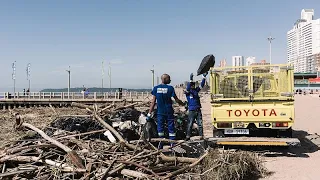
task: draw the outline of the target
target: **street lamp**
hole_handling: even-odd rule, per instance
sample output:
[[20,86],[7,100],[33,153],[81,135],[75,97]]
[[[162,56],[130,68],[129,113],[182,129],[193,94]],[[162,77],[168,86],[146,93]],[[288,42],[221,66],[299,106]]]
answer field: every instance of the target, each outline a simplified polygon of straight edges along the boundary
[[14,85],[14,91],[13,96],[15,99],[15,87],[16,81],[15,83],[16,77],[16,64],[15,66],[16,61],[15,60],[12,64],[13,74],[12,72],[12,77]]
[[272,51],[272,47],[271,43],[272,45],[272,40],[276,39],[272,37],[271,38],[271,34],[267,39],[269,42],[269,54],[270,52],[269,57],[269,61],[271,66],[271,63],[272,61],[271,62],[272,58],[271,60]]
[[159,76],[157,76],[157,85],[159,85]]
[[30,71],[31,67],[31,65],[29,62],[26,69],[28,84],[28,89],[30,93],[30,73],[31,69]]
[[70,97],[70,84],[71,79],[70,75],[71,77],[70,73],[71,75],[70,65],[68,70],[66,70],[68,73],[68,100]]
[[102,91],[103,93],[104,83],[104,61],[102,61]]
[[153,69],[149,70],[152,72],[152,90],[154,87],[154,66],[153,64]]
[[109,61],[109,68],[108,72],[109,80],[109,85],[111,91],[111,63]]

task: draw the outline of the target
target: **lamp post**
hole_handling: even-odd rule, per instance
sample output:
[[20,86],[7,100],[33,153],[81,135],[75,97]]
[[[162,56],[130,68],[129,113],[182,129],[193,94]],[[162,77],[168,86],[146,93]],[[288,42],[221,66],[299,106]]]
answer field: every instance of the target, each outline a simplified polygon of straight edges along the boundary
[[157,76],[157,85],[159,85],[159,76]]
[[270,35],[267,39],[269,42],[269,60],[271,66],[272,60],[272,40],[276,39],[274,38]]
[[154,87],[154,71],[155,73],[154,69],[154,65],[153,64],[153,69],[149,70],[152,72],[152,90]]
[[112,88],[111,83],[111,64],[109,61],[109,69],[108,73],[109,79],[109,87],[111,91],[111,86]]
[[102,61],[102,91],[103,93],[104,83],[104,61]]
[[28,86],[29,93],[30,91],[30,80],[31,82],[30,77],[31,65],[29,62],[26,69],[27,76]]
[[16,77],[16,62],[15,60],[12,64],[13,74],[12,72],[12,77],[14,85],[14,89],[13,96],[15,99],[15,90],[16,92],[15,87],[16,81],[15,83]]
[[66,70],[68,73],[68,100],[70,97],[70,88],[71,78],[71,74],[70,65],[68,70]]

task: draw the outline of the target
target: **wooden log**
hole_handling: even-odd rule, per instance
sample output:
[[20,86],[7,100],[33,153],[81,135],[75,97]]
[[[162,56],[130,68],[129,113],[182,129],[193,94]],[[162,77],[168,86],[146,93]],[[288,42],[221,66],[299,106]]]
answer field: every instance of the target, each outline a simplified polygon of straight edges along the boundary
[[94,113],[94,117],[105,127],[112,133],[113,133],[120,142],[120,143],[125,145],[126,146],[130,149],[134,150],[137,148],[134,145],[127,143],[119,133],[111,126],[102,119],[98,114]]
[[139,104],[137,101],[136,103],[134,103],[124,106],[119,107],[114,109],[114,111],[120,110],[132,107]]
[[58,140],[53,139],[46,134],[44,132],[32,125],[27,123],[22,123],[21,126],[23,126],[33,130],[34,131],[35,131],[39,134],[45,139],[63,150],[67,153],[69,158],[74,165],[79,168],[83,169],[85,168],[82,162],[82,160],[77,154],[77,153],[68,147],[57,141]]
[[50,107],[54,113],[54,114],[58,115],[58,114],[55,110],[53,106],[50,104],[49,105]]
[[92,168],[92,163],[88,163],[86,169],[87,171],[85,175],[86,176],[85,180],[89,180],[90,178],[90,176]]
[[86,109],[91,112],[94,111],[94,108],[80,103],[72,102],[71,105],[72,106],[84,109]]
[[167,166],[156,167],[151,169],[155,172],[164,172],[171,171],[169,172],[173,171],[178,170],[183,167],[180,166],[172,165],[171,166],[165,165]]
[[59,142],[54,139],[53,139],[43,132],[43,131],[28,123],[22,123],[21,127],[22,126],[23,126],[33,130],[34,131],[35,131],[39,134],[45,139],[55,145],[62,149],[66,152],[69,152],[73,150]]
[[102,109],[110,105],[109,103],[105,103],[101,105],[99,105],[99,109]]
[[121,169],[121,174],[127,176],[138,178],[148,179],[148,175],[140,172],[127,169],[123,169],[122,171]]
[[160,178],[156,173],[149,169],[145,167],[134,162],[128,161],[116,161],[120,163],[133,165],[140,168],[145,170],[145,171],[149,172],[157,178],[159,179]]
[[97,104],[93,104],[93,108],[96,113],[98,110],[98,105]]
[[2,172],[3,174],[6,170],[6,163],[3,163]]
[[192,163],[198,160],[196,159],[198,158],[193,158],[177,157],[173,157],[167,156],[162,153],[162,150],[159,150],[155,147],[149,142],[148,142],[150,147],[155,150],[155,151],[160,153],[159,157],[162,161],[167,162],[173,162],[188,163]]
[[99,111],[99,113],[103,113],[104,111],[108,110],[116,105],[112,104],[110,105],[106,107],[105,107]]
[[160,154],[159,156],[162,161],[167,162],[172,162],[187,163],[193,163],[197,161],[198,160],[197,158],[193,158],[179,157],[175,157],[167,156],[163,154]]
[[5,159],[5,161],[9,161],[26,162],[39,162],[47,164],[53,166],[57,167],[61,167],[63,172],[86,172],[86,169],[82,168],[79,168],[81,169],[71,167],[68,165],[63,163],[59,163],[48,159],[44,160],[44,161],[38,158],[39,157],[31,156],[22,156],[8,155],[11,157],[5,157],[0,159],[0,162],[3,162],[2,159]]
[[35,148],[48,147],[54,147],[54,145],[50,144],[41,144],[37,145],[32,145],[21,147],[17,147],[9,149],[6,150],[6,154],[11,154],[19,152],[23,150],[25,150],[30,149],[30,150]]
[[37,168],[31,168],[29,169],[28,169],[16,171],[3,173],[0,173],[0,178],[14,176],[15,175],[24,173],[37,170]]
[[156,151],[152,152],[146,155],[133,158],[137,160],[138,159],[142,159],[147,158],[151,156],[160,154],[162,152],[160,151]]
[[[115,167],[116,168],[111,171],[110,171],[106,173],[110,176],[114,174],[124,168],[125,168],[125,164],[121,163],[119,165]],[[141,156],[144,152],[145,151],[143,151],[139,153],[133,157],[132,157],[125,161],[131,161],[136,158]]]
[[98,114],[94,113],[94,117],[105,127],[113,133],[120,142],[124,142],[125,141],[121,135],[111,126],[102,119]]
[[181,169],[175,171],[167,175],[164,179],[169,179],[174,176],[178,175],[189,169],[193,168],[194,167],[204,159],[209,153],[207,151],[205,154],[201,156],[198,160],[187,166]]
[[103,176],[102,176],[100,180],[106,180],[107,176],[108,178],[108,173],[113,165],[116,161],[116,159],[114,159],[106,170]]
[[103,130],[89,131],[91,132],[82,133],[71,135],[66,136],[57,138],[57,140],[64,139],[68,139],[72,137],[76,137],[81,136],[92,134],[104,132],[108,130],[109,129],[101,129]]

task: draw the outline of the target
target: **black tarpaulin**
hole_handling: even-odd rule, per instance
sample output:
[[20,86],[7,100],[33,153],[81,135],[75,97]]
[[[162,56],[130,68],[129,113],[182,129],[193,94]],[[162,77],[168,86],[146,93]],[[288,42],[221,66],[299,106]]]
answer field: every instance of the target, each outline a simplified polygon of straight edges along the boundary
[[198,75],[202,74],[209,71],[211,67],[213,67],[215,64],[215,57],[211,54],[206,56],[205,56],[202,61],[198,69],[197,74]]

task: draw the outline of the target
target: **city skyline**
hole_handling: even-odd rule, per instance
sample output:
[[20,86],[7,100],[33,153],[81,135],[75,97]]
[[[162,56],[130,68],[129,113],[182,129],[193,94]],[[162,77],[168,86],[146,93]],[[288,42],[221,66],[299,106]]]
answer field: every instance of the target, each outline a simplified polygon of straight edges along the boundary
[[[164,72],[171,75],[173,85],[185,81],[191,72],[195,73],[203,57],[209,54],[213,54],[217,60],[227,57],[227,64],[231,63],[229,57],[236,55],[242,55],[255,56],[257,60],[264,59],[269,60],[269,43],[266,39],[270,34],[277,39],[272,44],[272,64],[287,62],[286,47],[286,33],[292,25],[301,9],[308,8],[320,7],[320,2],[315,0],[293,3],[289,0],[279,1],[274,0],[257,3],[253,0],[226,2],[217,2],[207,1],[197,2],[173,1],[150,2],[146,1],[140,2],[97,1],[91,2],[71,0],[67,2],[63,1],[50,2],[34,1],[30,2],[10,1],[3,2],[0,7],[0,19],[2,23],[2,29],[0,33],[0,47],[2,51],[0,55],[1,76],[3,80],[0,85],[0,91],[5,88],[13,90],[12,70],[11,64],[16,61],[16,88],[28,88],[28,83],[26,71],[27,64],[31,63],[31,89],[56,88],[68,88],[68,74],[65,70],[71,67],[71,87],[101,87],[101,62],[111,63],[112,69],[112,87],[137,88],[147,88],[151,86],[151,75],[150,70],[154,64],[155,77],[160,77]],[[104,86],[109,87],[108,78],[106,74]],[[226,7],[230,11],[225,11]]]
[[287,62],[294,64],[295,72],[308,73],[315,73],[320,65],[320,58],[317,63],[317,57],[316,55],[320,53],[320,18],[315,19],[315,13],[314,9],[302,9],[300,18],[296,20],[292,29],[287,32]]

